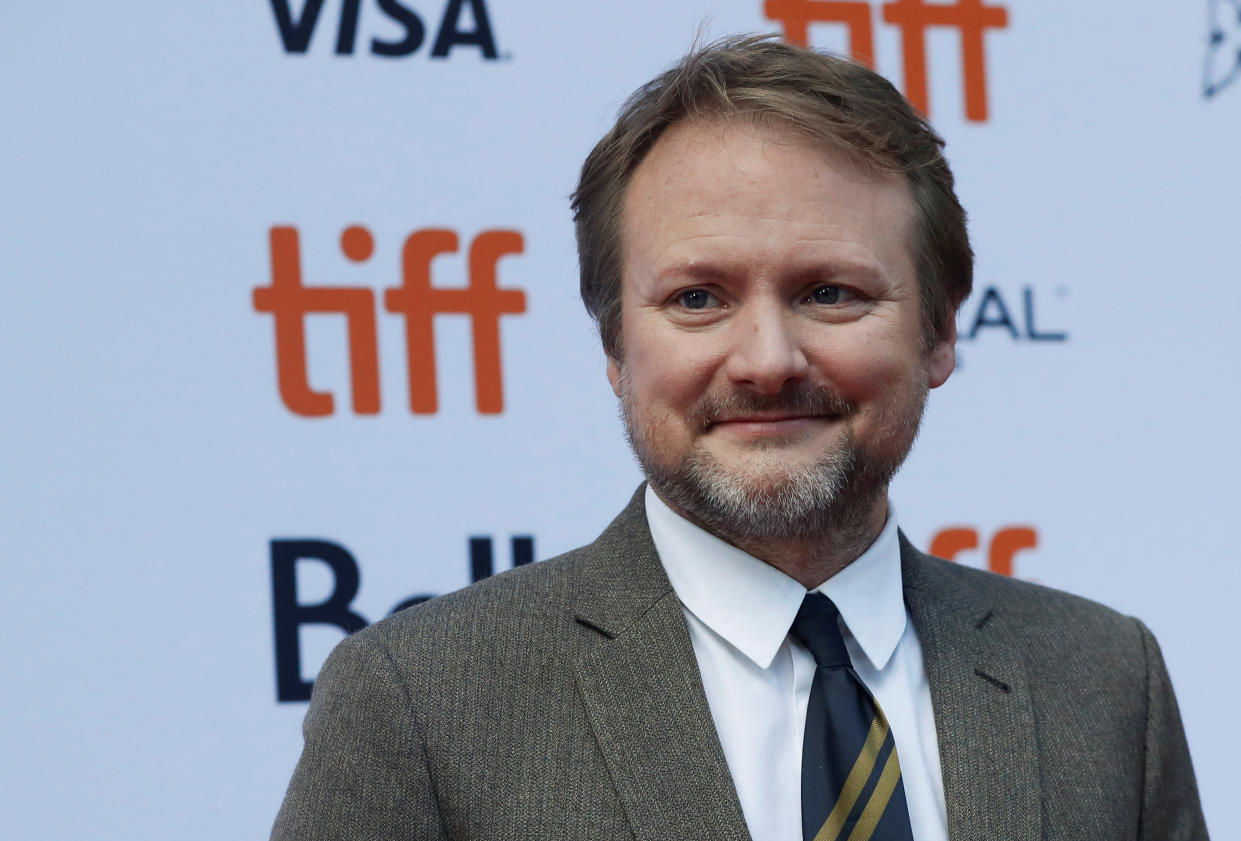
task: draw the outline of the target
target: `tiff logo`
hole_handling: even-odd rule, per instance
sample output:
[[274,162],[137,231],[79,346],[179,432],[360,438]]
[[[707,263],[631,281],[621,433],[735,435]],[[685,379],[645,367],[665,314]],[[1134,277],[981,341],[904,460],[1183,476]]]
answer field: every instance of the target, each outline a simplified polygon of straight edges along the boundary
[[[1014,556],[1021,551],[1036,548],[1038,544],[1038,534],[1035,528],[1028,526],[1009,526],[998,529],[992,536],[987,549],[987,570],[1006,576],[1014,576]],[[956,526],[942,529],[934,535],[928,554],[955,562],[959,553],[980,548],[980,530],[971,526]]]
[[[385,289],[383,298],[386,311],[404,318],[410,407],[414,414],[436,414],[438,403],[433,321],[437,314],[464,314],[471,318],[477,411],[483,414],[499,414],[503,409],[499,316],[525,313],[526,302],[523,290],[497,288],[497,264],[503,256],[524,253],[523,234],[510,230],[486,230],[477,235],[468,248],[468,285],[464,288],[433,287],[431,265],[435,256],[459,252],[459,234],[449,229],[423,229],[410,234],[402,247],[402,285]],[[253,309],[274,316],[278,388],[284,404],[292,413],[313,418],[334,414],[334,395],[311,388],[307,373],[305,318],[307,314],[336,314],[346,316],[353,408],[357,414],[377,414],[381,408],[375,294],[369,287],[307,286],[303,283],[298,229],[290,226],[275,226],[270,229],[271,285],[253,289]],[[340,250],[351,261],[364,264],[374,253],[374,238],[368,229],[354,224],[342,231]]]
[[[961,41],[961,55],[966,119],[977,122],[988,120],[984,34],[987,29],[1007,27],[1008,10],[1002,5],[985,5],[983,0],[959,0],[943,3],[929,3],[924,0],[891,0],[882,4],[882,17],[885,22],[899,27],[901,32],[904,73],[904,94],[916,108],[929,116],[928,74],[926,50],[926,30],[934,27],[958,29]],[[850,54],[856,60],[873,68],[875,55],[872,4],[863,0],[765,0],[764,13],[767,18],[782,24],[786,40],[804,46],[808,44],[810,24],[841,24],[847,27]]]

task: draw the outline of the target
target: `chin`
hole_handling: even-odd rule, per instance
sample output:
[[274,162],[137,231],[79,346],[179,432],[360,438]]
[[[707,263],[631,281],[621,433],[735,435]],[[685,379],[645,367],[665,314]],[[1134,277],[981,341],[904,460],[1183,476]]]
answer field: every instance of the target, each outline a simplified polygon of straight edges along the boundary
[[765,457],[752,454],[744,466],[722,461],[713,454],[700,448],[693,451],[675,468],[662,467],[646,461],[644,467],[654,487],[666,501],[716,534],[735,539],[762,540],[814,533],[838,517],[839,510],[855,485],[857,459],[852,449],[846,446],[811,461],[772,455]]

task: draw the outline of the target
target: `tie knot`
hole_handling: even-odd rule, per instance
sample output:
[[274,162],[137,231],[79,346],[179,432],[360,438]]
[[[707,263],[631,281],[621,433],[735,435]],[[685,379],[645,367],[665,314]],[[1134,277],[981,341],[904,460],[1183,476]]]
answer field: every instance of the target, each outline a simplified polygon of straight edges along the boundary
[[808,649],[814,657],[818,666],[822,668],[852,666],[838,622],[839,611],[829,598],[819,593],[811,592],[806,595],[791,628],[790,633]]

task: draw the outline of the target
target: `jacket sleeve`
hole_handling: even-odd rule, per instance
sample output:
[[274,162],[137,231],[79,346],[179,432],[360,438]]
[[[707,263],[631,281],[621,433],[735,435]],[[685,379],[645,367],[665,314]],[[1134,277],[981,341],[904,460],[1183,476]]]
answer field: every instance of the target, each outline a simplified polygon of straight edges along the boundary
[[1142,622],[1138,622],[1144,647],[1147,682],[1147,708],[1145,742],[1145,761],[1139,834],[1140,841],[1207,841],[1207,833],[1187,744],[1178,708],[1167,671],[1155,638]]
[[406,687],[382,643],[362,632],[344,640],[330,655],[316,680],[304,726],[305,745],[271,835],[272,841],[328,841],[333,838],[366,841],[405,839],[432,841],[447,838],[443,828],[421,738],[416,725]]

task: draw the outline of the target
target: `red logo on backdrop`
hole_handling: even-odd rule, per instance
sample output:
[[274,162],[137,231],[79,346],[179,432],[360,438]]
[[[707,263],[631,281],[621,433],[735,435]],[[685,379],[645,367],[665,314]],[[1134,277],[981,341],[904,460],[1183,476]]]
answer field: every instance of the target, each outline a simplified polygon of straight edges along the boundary
[[[1028,526],[1009,526],[997,530],[990,539],[987,550],[987,568],[993,572],[1009,576],[1014,575],[1014,557],[1019,551],[1035,548],[1038,543],[1037,530]],[[949,560],[956,560],[959,553],[980,548],[980,533],[978,529],[966,526],[956,526],[943,529],[934,535],[929,548],[929,554]]]
[[[459,252],[460,236],[450,229],[423,229],[408,236],[402,250],[402,284],[383,291],[385,311],[404,318],[411,412],[432,415],[439,409],[434,339],[434,316],[441,314],[464,314],[471,318],[477,411],[495,415],[503,411],[500,316],[525,313],[526,302],[523,290],[498,288],[497,265],[502,256],[524,253],[523,234],[512,230],[485,230],[476,235],[468,247],[468,285],[462,289],[433,287],[431,265],[435,256]],[[313,390],[308,381],[304,321],[306,314],[338,314],[346,317],[354,412],[375,415],[381,408],[375,293],[366,287],[308,286],[303,283],[298,229],[288,226],[276,226],[270,229],[271,285],[253,289],[254,310],[274,316],[278,388],[285,406],[296,414],[309,417],[329,416],[336,410],[332,393]],[[340,251],[352,262],[365,263],[374,253],[374,238],[368,229],[354,225],[342,231]]]
[[[905,96],[924,114],[930,115],[926,47],[926,31],[931,28],[951,28],[959,30],[966,118],[971,121],[986,121],[988,113],[984,35],[987,29],[1007,27],[1008,11],[1003,5],[985,5],[983,0],[957,0],[947,3],[929,3],[924,0],[893,0],[881,4],[883,21],[901,29]],[[810,24],[839,24],[847,27],[850,55],[858,61],[874,68],[874,16],[871,3],[860,0],[764,0],[764,13],[769,19],[782,24],[786,40],[803,46],[808,44]]]

